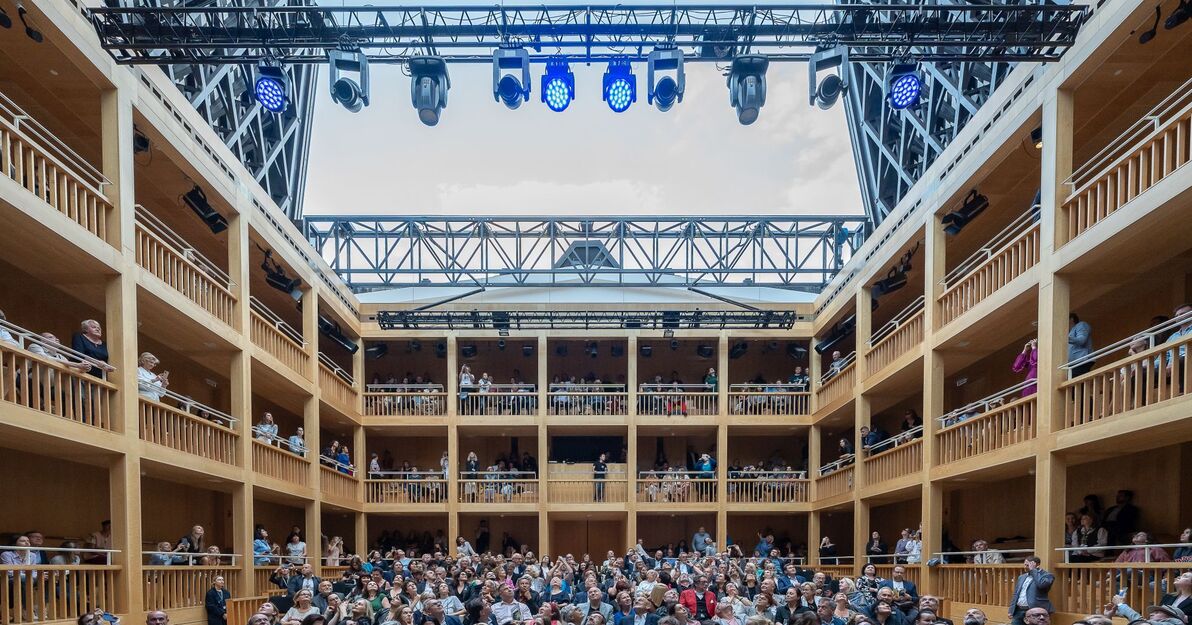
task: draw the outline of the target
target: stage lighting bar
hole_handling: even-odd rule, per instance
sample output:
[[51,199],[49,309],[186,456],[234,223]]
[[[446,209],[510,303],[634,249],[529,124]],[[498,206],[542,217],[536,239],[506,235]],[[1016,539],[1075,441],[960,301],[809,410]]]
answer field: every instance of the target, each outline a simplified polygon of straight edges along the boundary
[[[662,330],[664,326],[662,311],[498,311],[508,316],[511,328],[517,330],[566,329],[635,329]],[[387,330],[412,329],[468,329],[495,330],[492,311],[399,310],[377,312],[377,322],[381,328]],[[800,316],[791,311],[761,311],[736,310],[728,311],[684,310],[678,311],[680,328],[693,328],[697,323],[700,328],[725,329],[791,329]]]

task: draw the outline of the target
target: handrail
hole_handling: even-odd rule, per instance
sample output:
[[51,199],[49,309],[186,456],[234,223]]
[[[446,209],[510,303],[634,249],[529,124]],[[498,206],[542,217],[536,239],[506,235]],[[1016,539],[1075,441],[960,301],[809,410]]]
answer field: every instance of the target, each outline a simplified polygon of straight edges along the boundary
[[268,443],[259,436],[262,432],[256,424],[251,429],[253,436],[253,440],[264,445],[272,447],[272,442],[278,442],[280,447],[285,447],[288,452],[305,460],[305,453],[308,449],[305,444],[305,439],[303,439],[303,446],[300,452],[296,450],[288,437],[269,435]]
[[[174,409],[189,415],[207,420],[231,429],[239,420],[235,417],[165,388],[142,384],[138,388],[150,391],[154,394],[169,398],[177,402],[177,406],[170,406],[157,399],[157,403],[161,403],[168,408]],[[206,415],[194,413],[190,410],[195,408],[202,412],[208,413]],[[149,400],[142,395],[140,399]],[[213,416],[220,419],[212,419]]]
[[250,308],[270,323],[280,332],[295,342],[301,347],[305,348],[306,342],[301,333],[283,320],[258,299],[254,296],[250,296]]
[[[575,383],[550,383],[548,386],[548,392],[557,393],[581,393],[588,392],[597,393],[602,391],[611,393],[620,392],[622,393],[627,392],[627,384],[598,384],[582,382]],[[570,385],[570,390],[566,387]],[[598,390],[589,390],[591,389],[600,389]]]
[[355,386],[354,377],[344,369],[337,364],[321,350],[318,354],[319,363],[331,370],[334,374],[338,376],[350,386]]
[[[533,471],[504,471],[483,469],[479,469],[475,471],[468,471],[465,469],[460,469],[461,479],[473,480],[486,479],[484,476],[492,474],[499,474],[502,478],[509,479],[537,479],[537,473]],[[402,473],[395,471],[381,472],[383,474]],[[462,477],[467,474],[469,477]],[[494,480],[500,478],[490,478]]]
[[842,364],[838,367],[829,366],[827,371],[821,376],[819,383],[822,386],[845,370],[850,366],[855,364],[857,353],[855,350],[842,358]]
[[320,462],[323,466],[327,466],[328,468],[345,469],[350,472],[346,474],[347,476],[352,477],[356,467],[352,464],[344,464],[333,458],[320,454],[319,456]]
[[432,392],[444,392],[445,388],[443,384],[370,384],[366,385],[366,392],[423,392],[427,391]]
[[201,559],[205,557],[228,558],[234,566],[236,558],[245,557],[241,554],[229,553],[182,553],[174,551],[142,551],[141,556],[151,556],[155,555],[168,556],[172,559],[186,559],[191,566],[196,559]]
[[819,469],[820,473],[819,476],[822,477],[830,473],[855,463],[856,453],[842,455],[838,460],[822,465]]
[[[102,187],[112,183],[100,171],[5,95],[0,91],[0,114],[7,115],[11,120],[0,117],[0,121],[7,122],[18,132],[28,137],[35,144],[58,153],[46,155],[58,162],[58,166],[77,174],[71,166],[83,170],[81,174],[91,178],[81,182],[88,183],[97,194],[103,196]],[[22,120],[26,122],[25,126],[32,132],[26,132],[20,128]]]
[[1181,543],[1144,544],[1140,545],[1133,544],[1129,545],[1095,545],[1068,547],[1058,547],[1053,549],[1057,551],[1065,552],[1065,562],[1072,551],[1087,551],[1094,550],[1098,551],[1107,550],[1120,550],[1125,551],[1137,549],[1142,549],[1145,551],[1144,556],[1144,563],[1150,563],[1150,548],[1185,548],[1192,547],[1192,542],[1185,542]]
[[[581,471],[573,470],[557,471],[553,471],[547,474],[548,479],[572,480],[581,478],[588,479],[592,478],[593,474],[592,469]],[[605,472],[606,479],[609,476],[622,476],[617,479],[627,479],[628,469],[610,469]],[[591,466],[589,462],[587,466]]]
[[727,479],[754,479],[762,477],[771,477],[775,479],[798,479],[803,480],[807,479],[807,472],[800,470],[752,470],[748,471],[744,470],[737,470],[735,471],[727,471]]
[[808,388],[808,384],[789,383],[735,383],[729,385],[729,393],[768,392],[764,390],[757,391],[750,389],[771,389],[776,388],[779,390],[770,392],[807,392]]
[[[461,391],[478,393],[482,392],[489,393],[508,393],[530,391],[534,391],[535,385],[523,383],[521,384],[490,384],[483,388],[477,381],[470,384],[460,384]],[[488,389],[481,392],[480,388]]]
[[937,418],[945,428],[949,421],[974,410],[979,413],[983,413],[1004,403],[1007,395],[1018,393],[1029,386],[1037,384],[1037,380],[1024,380],[1024,381],[991,395],[951,411]]
[[134,204],[134,215],[135,221],[161,240],[168,246],[172,247],[179,256],[192,263],[218,281],[219,285],[230,291],[234,288],[234,284],[229,275],[187,242],[183,237],[175,232],[144,206],[140,204]]
[[0,318],[0,328],[7,330],[17,342],[17,347],[26,351],[30,351],[29,344],[38,344],[47,351],[52,353],[56,352],[65,356],[73,357],[76,364],[85,362],[91,365],[100,372],[99,378],[106,381],[107,375],[107,368],[113,368],[106,363],[102,363],[77,351],[66,345],[52,343],[37,333]]
[[[0,545],[0,551],[32,551],[53,552],[76,553],[96,553],[105,554],[106,564],[111,566],[112,560],[112,554],[116,554],[121,553],[121,550],[115,549],[80,548],[71,548],[61,547],[47,548],[44,546],[37,547],[31,546],[27,547],[14,545]],[[47,565],[50,563],[42,563]]]
[[[429,470],[425,471],[394,471],[368,472],[369,479],[403,479],[410,480],[433,479],[447,479],[443,470],[434,471]],[[383,476],[398,476],[394,478],[388,478]],[[379,478],[372,476],[382,476]]]
[[1025,212],[1017,217],[975,252],[945,275],[939,283],[946,289],[950,288],[972,272],[986,260],[993,257],[997,252],[1013,243],[1017,238],[1029,230],[1039,217],[1040,204],[1032,202],[1031,207]]
[[[639,392],[652,393],[685,392],[714,392],[713,386],[701,383],[687,384],[644,382],[639,384]],[[645,387],[655,387],[655,390],[649,390]]]
[[906,321],[915,315],[924,308],[925,300],[925,295],[921,295],[913,301],[893,318],[873,333],[868,342],[869,347],[872,348]]
[[[693,476],[704,474],[708,472],[697,470],[691,471],[685,470],[657,471],[638,470],[639,477],[646,476],[654,476],[679,479],[714,479],[716,478],[696,477]],[[717,472],[714,468],[711,472],[715,474]]]
[[1067,371],[1094,361],[1101,357],[1128,347],[1140,339],[1147,339],[1147,349],[1151,349],[1163,343],[1156,341],[1158,336],[1177,329],[1186,323],[1192,323],[1192,312],[1189,312],[1148,328],[1142,332],[1133,335],[1060,365],[1060,369]]
[[[904,432],[889,437],[873,445],[868,448],[871,454],[876,454],[880,448],[888,447],[892,449],[899,446],[897,443],[900,439],[922,433],[924,428],[922,424]],[[887,449],[881,449],[882,452],[887,451]],[[907,439],[906,443],[913,442]]]
[[1035,553],[1035,549],[1031,548],[1022,548],[1018,549],[988,549],[980,551],[944,551],[932,553],[932,557],[937,557],[953,555],[977,555],[985,553],[994,552],[1001,554],[1011,554],[1020,553],[1031,554]]

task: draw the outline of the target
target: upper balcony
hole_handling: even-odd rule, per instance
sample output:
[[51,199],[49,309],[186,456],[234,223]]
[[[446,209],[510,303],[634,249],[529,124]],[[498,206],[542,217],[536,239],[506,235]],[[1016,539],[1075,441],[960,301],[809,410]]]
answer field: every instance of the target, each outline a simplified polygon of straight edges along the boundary
[[447,413],[446,383],[448,374],[446,367],[447,345],[445,341],[424,340],[415,338],[401,341],[367,341],[364,348],[380,356],[365,359],[364,378],[368,380],[363,397],[363,415],[367,420],[373,417],[384,417],[386,421],[396,417],[397,421],[421,422],[427,417],[444,417]]
[[785,341],[742,338],[730,341],[728,371],[720,373],[728,376],[728,410],[730,415],[747,417],[733,420],[740,423],[789,423],[800,417],[808,417],[811,413],[811,383],[808,371],[809,361],[808,341]]
[[698,418],[719,415],[719,389],[723,386],[715,370],[717,365],[717,341],[713,339],[670,339],[641,339],[638,348],[638,399],[637,414],[655,423],[683,423],[690,417],[692,423],[707,423],[711,420]]
[[447,456],[446,429],[442,426],[412,426],[396,430],[390,427],[366,427],[366,468],[364,490],[366,504],[399,505],[412,509],[446,510],[446,503],[450,496],[448,492],[448,475],[450,467]]
[[1034,202],[1029,210],[1018,216],[971,255],[948,271],[942,282],[943,290],[938,299],[940,326],[946,325],[972,309],[1037,264],[1040,258],[1039,243],[1039,206]]
[[539,414],[542,405],[538,380],[537,341],[530,339],[501,339],[494,340],[459,339],[457,347],[461,371],[450,372],[459,382],[459,394],[454,400],[456,412],[472,423],[507,423],[509,416],[529,416]]
[[547,364],[549,383],[547,390],[547,410],[549,415],[626,416],[630,411],[627,376],[628,368],[627,341],[622,339],[552,339],[548,341]]
[[857,379],[855,350],[844,356],[837,351],[832,353],[832,359],[819,381],[816,396],[818,406],[830,406],[841,399],[852,395]]

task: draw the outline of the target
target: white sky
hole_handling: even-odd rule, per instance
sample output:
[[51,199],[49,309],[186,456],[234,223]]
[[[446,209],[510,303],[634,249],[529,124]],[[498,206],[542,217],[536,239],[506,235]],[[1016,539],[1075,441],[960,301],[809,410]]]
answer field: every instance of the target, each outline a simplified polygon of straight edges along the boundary
[[861,214],[862,208],[842,102],[828,112],[808,105],[805,63],[773,63],[769,68],[767,102],[753,126],[741,126],[729,102],[724,76],[710,63],[688,63],[685,100],[664,114],[646,103],[645,64],[635,64],[639,98],[626,113],[614,114],[599,97],[604,65],[582,66],[573,62],[578,97],[564,113],[551,112],[539,99],[541,64],[533,65],[531,100],[514,112],[492,99],[490,65],[452,65],[450,99],[437,127],[425,127],[410,104],[409,80],[397,66],[373,65],[371,106],[353,115],[329,99],[326,68],[319,73],[304,212],[309,215],[330,214],[494,215],[499,214],[569,215],[732,214]]

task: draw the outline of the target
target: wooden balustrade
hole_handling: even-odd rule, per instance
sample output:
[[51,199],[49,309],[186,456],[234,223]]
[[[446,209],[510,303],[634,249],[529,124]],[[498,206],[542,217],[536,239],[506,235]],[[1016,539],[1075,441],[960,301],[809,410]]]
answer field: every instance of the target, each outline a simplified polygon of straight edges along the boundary
[[290,451],[278,448],[253,438],[252,445],[253,469],[257,473],[303,487],[308,486],[309,476],[309,460]]
[[228,587],[235,587],[239,574],[239,569],[225,566],[144,566],[143,575],[144,609],[149,611],[156,610],[169,610],[193,607],[204,606],[206,592],[212,587],[215,577],[223,576]]
[[276,570],[278,566],[276,563],[269,565],[260,565],[254,566],[253,573],[253,589],[256,594],[268,597],[270,592],[279,589],[277,585],[270,581],[270,577]]
[[637,479],[637,501],[644,503],[716,503],[717,480],[713,478],[691,478],[685,473],[669,474],[646,474]]
[[775,477],[770,475],[762,475],[755,478],[731,478],[727,480],[728,503],[809,503],[809,480],[800,478]]
[[324,397],[344,411],[355,412],[355,403],[356,391],[351,384],[326,365],[320,362],[319,367],[319,378],[320,390]]
[[247,623],[249,618],[255,614],[257,610],[268,599],[264,594],[256,596],[244,597],[236,597],[226,600],[227,617],[226,622],[234,624]]
[[116,387],[107,381],[88,374],[74,371],[58,363],[31,353],[10,343],[0,341],[0,400],[64,419],[106,430],[114,430],[111,408]]
[[939,462],[944,464],[972,457],[1034,439],[1037,432],[1036,397],[1032,395],[991,409],[985,412],[946,426],[936,433]]
[[1063,395],[1064,427],[1074,427],[1132,411],[1184,396],[1192,376],[1192,368],[1187,367],[1187,352],[1192,334],[1121,359],[1059,384]]
[[821,383],[816,391],[817,403],[819,407],[826,406],[843,397],[852,395],[853,389],[856,383],[856,368],[855,363],[850,363],[833,376]]
[[804,416],[810,414],[810,393],[805,391],[795,391],[779,390],[767,391],[760,388],[756,391],[738,391],[729,393],[729,408],[732,414],[756,416]]
[[628,414],[628,392],[610,392],[598,391],[596,392],[548,392],[548,413],[552,415],[613,415],[624,416]]
[[7,580],[6,588],[0,591],[0,623],[22,625],[35,622],[64,621],[73,622],[81,613],[98,606],[113,609],[116,604],[116,579],[121,569],[117,566],[101,565],[34,565],[18,566],[0,565],[0,579]]
[[1146,616],[1145,607],[1159,604],[1165,592],[1174,592],[1174,579],[1189,568],[1188,563],[1109,563],[1061,564],[1056,566],[1052,572],[1057,576],[1051,592],[1057,611],[1083,614],[1100,613],[1102,606],[1121,590],[1125,589],[1125,603]]
[[627,503],[627,480],[621,479],[614,479],[596,480],[589,478],[578,478],[556,479],[548,479],[548,502],[553,503]]
[[641,391],[638,396],[638,415],[665,415],[669,416],[714,415],[718,414],[718,393],[706,391]]
[[867,375],[872,376],[891,364],[900,357],[922,343],[924,336],[924,311],[920,311],[907,319],[871,346],[866,356]]
[[331,467],[321,466],[320,476],[321,488],[323,494],[350,500],[357,500],[357,480],[353,477]]
[[279,360],[282,364],[304,377],[309,377],[309,363],[310,357],[301,344],[281,330],[273,323],[254,310],[250,314],[250,330],[251,340],[255,345]]
[[447,481],[442,478],[440,473],[438,478],[432,478],[427,475],[412,476],[407,478],[389,479],[369,479],[365,480],[366,503],[386,504],[438,504],[445,503],[447,499]]
[[835,562],[845,558],[833,558],[829,557],[820,559],[821,564],[811,567],[817,572],[822,572],[835,579],[839,579],[843,577],[855,577],[856,569],[854,565],[850,564],[839,564]]
[[821,499],[828,498],[854,491],[854,472],[855,468],[852,464],[825,475],[816,478],[817,499]]
[[138,221],[135,227],[135,252],[138,265],[199,306],[229,326],[233,326],[236,298],[219,276],[215,276],[201,265],[188,258],[186,253],[176,249],[164,239]]
[[155,401],[139,397],[140,438],[145,441],[220,462],[233,465],[237,464],[237,446],[238,434],[229,427],[206,420],[160,402]]
[[440,391],[436,392],[427,391],[423,392],[366,392],[363,397],[363,406],[364,416],[384,417],[399,416],[442,416],[446,414],[446,393]]
[[348,566],[344,565],[324,565],[319,567],[319,576],[324,579],[330,579],[335,580],[339,579],[344,571],[348,570]]
[[6,119],[0,119],[0,175],[7,176],[56,210],[104,241],[108,241],[108,222],[113,212],[113,207],[96,182],[88,181],[73,167],[65,163],[54,155],[29,134]]
[[878,577],[889,580],[893,578],[893,569],[897,566],[903,568],[905,573],[905,579],[910,581],[916,585],[916,587],[921,587],[922,572],[920,565],[908,564],[875,564]]
[[984,605],[1009,606],[1012,602],[1013,589],[1017,578],[1023,571],[1022,564],[984,565],[958,564],[945,564],[936,568],[938,575],[938,594],[946,598],[954,604],[963,606]]
[[525,479],[505,479],[462,479],[459,483],[460,492],[459,499],[460,503],[537,503],[539,499],[539,480],[535,478]]
[[459,394],[458,415],[530,415],[537,414],[538,394],[527,387],[526,391],[509,390],[482,392],[473,389]]
[[[921,438],[915,438],[908,441],[902,442],[876,452],[864,459],[866,484],[874,484],[911,475],[920,472],[923,467],[923,447]],[[893,440],[902,440],[897,436]]]
[[1036,265],[1039,260],[1039,223],[1035,220],[1020,234],[995,251],[986,259],[953,284],[946,288],[939,298],[940,326],[951,322]]

